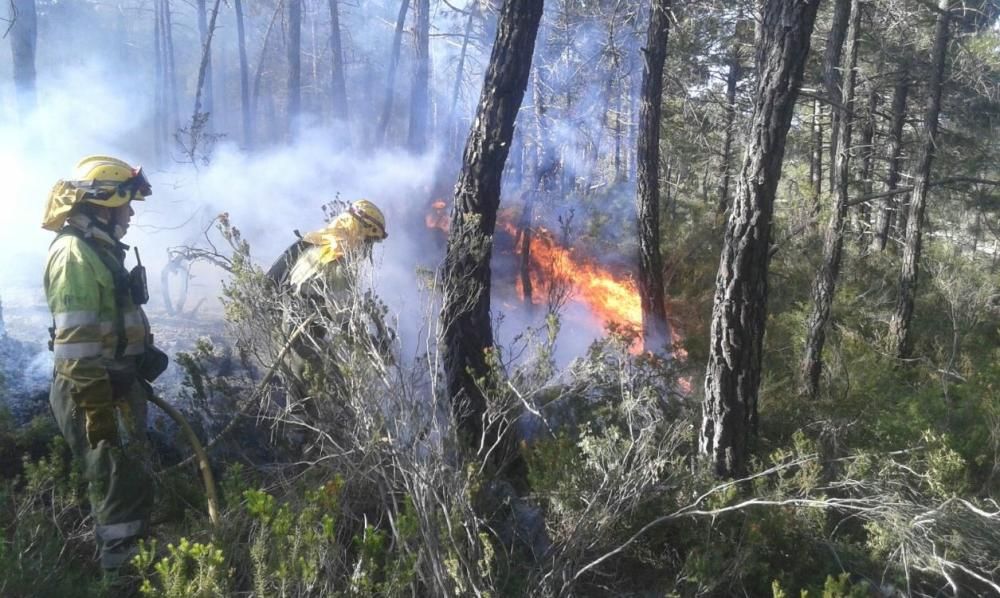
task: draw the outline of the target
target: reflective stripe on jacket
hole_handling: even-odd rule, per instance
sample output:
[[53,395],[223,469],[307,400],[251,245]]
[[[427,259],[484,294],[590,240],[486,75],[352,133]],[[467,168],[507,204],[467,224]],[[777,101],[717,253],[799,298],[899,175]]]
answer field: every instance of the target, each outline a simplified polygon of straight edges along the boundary
[[[91,244],[73,234],[61,234],[50,248],[44,279],[44,288],[54,323],[53,353],[56,373],[71,380],[73,397],[77,402],[94,403],[111,402],[112,396],[110,372],[134,372],[136,357],[145,351],[148,328],[143,314],[128,296],[122,298],[125,340],[121,357],[115,356],[119,346],[118,315],[114,277]],[[114,258],[114,248],[100,238],[92,245],[107,246],[107,253]]]

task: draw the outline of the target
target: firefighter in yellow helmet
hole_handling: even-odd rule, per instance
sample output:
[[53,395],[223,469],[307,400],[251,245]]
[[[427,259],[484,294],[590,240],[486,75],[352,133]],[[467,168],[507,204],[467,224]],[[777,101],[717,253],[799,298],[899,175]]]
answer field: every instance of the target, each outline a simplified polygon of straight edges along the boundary
[[[267,277],[275,284],[284,303],[284,334],[286,339],[306,316],[302,313],[287,313],[287,310],[301,310],[318,316],[300,338],[293,340],[282,367],[290,402],[302,402],[305,412],[313,416],[318,412],[311,403],[310,380],[321,376],[317,371],[325,363],[319,353],[316,341],[329,340],[330,326],[339,322],[337,312],[345,306],[337,304],[346,300],[355,288],[358,264],[370,254],[374,244],[387,238],[385,216],[371,200],[363,199],[354,202],[330,221],[326,227],[309,233],[293,244],[276,260],[267,273]],[[339,372],[326,370],[325,377],[339,378]],[[327,363],[327,370],[335,369],[335,365]],[[378,327],[384,330],[379,320]]]
[[141,201],[151,195],[151,187],[142,170],[109,156],[89,156],[80,161],[69,179],[57,181],[49,195],[42,226],[57,234],[50,247],[43,282],[53,321],[49,339],[55,365],[49,400],[56,420],[75,457],[81,461],[88,488],[101,566],[109,571],[119,568],[136,552],[136,540],[146,532],[153,500],[146,429],[146,403],[153,381],[167,366],[167,356],[154,347],[147,319],[141,307],[148,297],[142,265],[127,271],[124,264],[128,247],[120,241],[129,228],[133,201]]

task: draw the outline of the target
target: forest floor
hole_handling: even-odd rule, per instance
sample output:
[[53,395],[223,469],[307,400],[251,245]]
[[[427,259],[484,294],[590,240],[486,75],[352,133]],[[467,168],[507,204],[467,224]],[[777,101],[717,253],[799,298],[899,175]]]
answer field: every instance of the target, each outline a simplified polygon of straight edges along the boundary
[[[48,330],[51,325],[51,316],[40,288],[4,288],[2,319],[0,326],[0,405],[5,405],[10,411],[16,424],[22,425],[48,410],[48,388],[51,380],[52,362],[51,353],[47,350]],[[220,310],[202,309],[194,316],[173,316],[154,306],[145,310],[149,318],[156,345],[172,357],[170,365],[155,385],[161,397],[173,401],[178,397],[184,373],[173,357],[179,352],[191,350],[199,339],[207,338],[217,346],[226,345],[225,324]]]

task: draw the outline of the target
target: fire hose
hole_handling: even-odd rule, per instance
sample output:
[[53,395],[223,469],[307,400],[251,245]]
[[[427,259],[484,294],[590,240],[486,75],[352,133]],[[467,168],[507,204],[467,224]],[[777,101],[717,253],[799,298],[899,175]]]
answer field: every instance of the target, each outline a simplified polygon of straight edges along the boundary
[[162,409],[181,427],[192,446],[195,454],[165,469],[160,473],[166,473],[189,464],[193,460],[197,460],[206,492],[209,518],[213,526],[218,524],[218,495],[207,452],[225,435],[235,427],[235,423],[256,400],[270,382],[276,372],[279,365],[296,340],[317,316],[313,314],[298,326],[281,350],[275,360],[250,397],[237,411],[232,420],[204,447],[188,422],[176,408],[154,395],[150,395],[150,401]]
[[161,398],[151,394],[147,399],[165,412],[180,426],[191,445],[197,459],[205,488],[209,519],[213,526],[217,526],[219,522],[218,513],[218,496],[214,477],[206,451],[189,423],[179,411]]

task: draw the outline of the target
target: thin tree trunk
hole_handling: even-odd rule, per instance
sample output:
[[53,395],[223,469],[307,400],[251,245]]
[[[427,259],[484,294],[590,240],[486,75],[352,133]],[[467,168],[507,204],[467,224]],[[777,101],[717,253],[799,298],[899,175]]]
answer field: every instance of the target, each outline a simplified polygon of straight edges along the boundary
[[660,226],[659,149],[663,84],[663,73],[668,41],[670,0],[652,0],[646,42],[639,114],[639,133],[637,151],[637,205],[638,227],[638,277],[642,314],[642,334],[644,350],[659,353],[666,348],[670,340],[666,316],[662,258],[660,247]]
[[[213,79],[212,75],[211,44],[212,32],[214,28],[210,31],[207,23],[206,10],[206,0],[197,0],[197,15],[199,34],[203,50],[202,57],[202,64],[199,70],[199,80],[196,94],[199,96],[200,100],[196,100],[196,113],[203,112],[211,115],[214,111]],[[209,116],[208,128],[211,129],[211,121]]]
[[162,163],[165,155],[167,136],[166,111],[166,88],[163,26],[162,19],[162,0],[154,0],[153,6],[154,12],[154,70],[155,74],[154,91],[154,150],[157,162]]
[[766,0],[762,8],[762,20],[759,27],[756,63],[758,79],[744,159],[727,225],[716,283],[699,448],[711,460],[717,475],[729,477],[742,475],[747,469],[750,439],[757,426],[757,397],[761,374],[761,360],[766,318],[768,260],[774,199],[781,172],[787,135],[801,83],[817,9],[819,3],[790,0]]
[[429,41],[429,17],[430,7],[429,0],[416,0],[414,11],[415,22],[414,33],[415,59],[413,81],[411,93],[409,131],[407,144],[411,152],[419,154],[427,151],[428,141],[429,101],[430,92],[429,88],[430,68]]
[[[902,152],[902,138],[906,115],[906,107],[911,81],[908,73],[904,71],[898,75],[894,88],[892,103],[892,118],[889,132],[888,149],[888,167],[885,184],[887,191],[894,191],[898,186],[900,178],[900,168]],[[892,195],[881,200],[876,223],[873,242],[875,250],[884,251],[893,214],[898,203]]]
[[554,146],[549,135],[552,129],[552,124],[548,114],[549,109],[544,91],[543,70],[542,65],[536,63],[531,75],[532,81],[532,96],[535,120],[537,145],[536,162],[534,177],[534,190],[541,193],[545,196],[554,191],[556,178],[559,171],[559,163]]
[[383,108],[376,133],[376,144],[384,144],[394,101],[395,85],[395,76],[398,65],[403,31],[410,0],[402,0],[397,18],[390,58]]
[[249,71],[246,47],[246,40],[242,0],[233,0],[236,15],[240,68],[241,100],[242,119],[245,148],[252,149],[254,145],[253,116],[250,103]]
[[726,101],[724,125],[724,136],[722,156],[720,168],[720,182],[718,194],[718,211],[723,214],[728,207],[731,175],[731,158],[735,123],[737,83],[741,77],[741,65],[739,52],[734,39],[729,61],[726,83]]
[[518,238],[520,242],[520,251],[519,270],[524,302],[529,309],[533,307],[533,291],[530,274],[530,265],[532,230],[531,226],[533,214],[533,207],[535,194],[535,190],[529,190],[524,195],[524,206],[518,229]]
[[339,0],[329,0],[329,8],[331,19],[331,91],[332,111],[334,118],[346,123],[348,119],[348,105],[347,101],[345,67],[343,52],[339,12]]
[[212,12],[210,22],[206,31],[196,90],[194,113],[195,118],[201,113],[210,114],[211,110],[211,47],[221,0],[216,0]]
[[914,185],[909,208],[903,252],[897,305],[890,324],[890,333],[894,353],[901,358],[909,357],[912,351],[911,328],[918,277],[922,238],[922,226],[935,149],[938,139],[939,115],[941,106],[942,88],[947,50],[950,34],[950,0],[939,0],[935,32],[931,78],[928,84],[928,104],[922,132],[921,146],[914,173]]
[[[831,165],[835,162],[838,153],[836,133],[839,129],[838,121],[840,114],[842,79],[842,74],[840,68],[843,49],[848,27],[851,0],[834,0],[833,17],[824,55],[823,70],[823,82],[831,108],[831,138],[830,147]],[[835,168],[830,170],[830,184],[832,189],[836,175]]]
[[169,109],[169,125],[175,132],[179,127],[180,109],[179,111],[176,75],[176,67],[172,31],[172,14],[170,0],[162,0],[163,18],[163,31],[165,47],[165,73],[167,89],[167,105]]
[[461,84],[464,77],[465,64],[473,23],[478,11],[478,0],[474,0],[469,7],[469,12],[467,21],[465,26],[462,43],[457,66],[455,79],[449,111],[448,123],[449,131],[453,130],[456,132],[448,137],[456,139],[455,144],[457,150],[458,140],[458,124],[456,111],[461,89]]
[[36,105],[36,60],[37,34],[38,27],[35,0],[11,0],[10,4],[13,23],[9,31],[13,65],[13,76],[19,114],[23,120]]
[[301,112],[301,37],[302,15],[302,0],[288,0],[288,38],[287,53],[288,57],[287,102],[287,130],[292,138],[297,137]]
[[[872,194],[874,190],[873,174],[874,150],[874,140],[876,125],[876,111],[878,107],[879,97],[876,88],[873,84],[869,91],[865,115],[865,119],[860,141],[860,148],[862,163],[860,176],[861,175],[863,194],[868,195]],[[868,233],[872,226],[870,204],[866,202],[859,204],[858,213],[859,222],[857,228],[859,232],[858,241],[862,241]]]
[[854,103],[858,41],[861,9],[859,0],[850,0],[850,18],[847,36],[847,49],[843,64],[846,75],[843,79],[842,102],[835,110],[839,113],[836,120],[838,127],[835,132],[837,152],[835,163],[835,201],[825,234],[823,260],[813,284],[812,292],[813,308],[807,323],[807,331],[804,356],[801,367],[802,381],[802,393],[811,399],[817,393],[822,366],[822,354],[842,259],[843,240],[847,211],[853,107]]
[[813,197],[814,202],[817,208],[822,193],[823,181],[823,142],[822,109],[821,104],[819,99],[814,99],[813,103],[812,120],[812,158],[810,162],[810,169]]
[[458,180],[442,277],[444,294],[441,316],[443,333],[443,357],[447,391],[462,437],[466,444],[484,456],[488,454],[493,470],[502,472],[511,461],[516,461],[516,446],[504,431],[503,422],[488,418],[487,399],[476,379],[489,383],[494,342],[490,318],[491,258],[492,242],[500,200],[501,177],[513,134],[515,119],[523,98],[530,70],[536,35],[543,8],[542,0],[508,0],[504,4],[477,111],[465,148],[462,170]]
[[[278,2],[265,33],[257,65],[255,71],[251,102],[253,115],[255,120],[259,103],[261,84],[268,47],[272,32],[280,14],[283,9],[283,2]],[[273,129],[274,129],[273,110],[271,110],[265,122],[269,124],[272,132],[270,136],[274,140]],[[269,108],[273,105],[269,97],[268,102]]]

